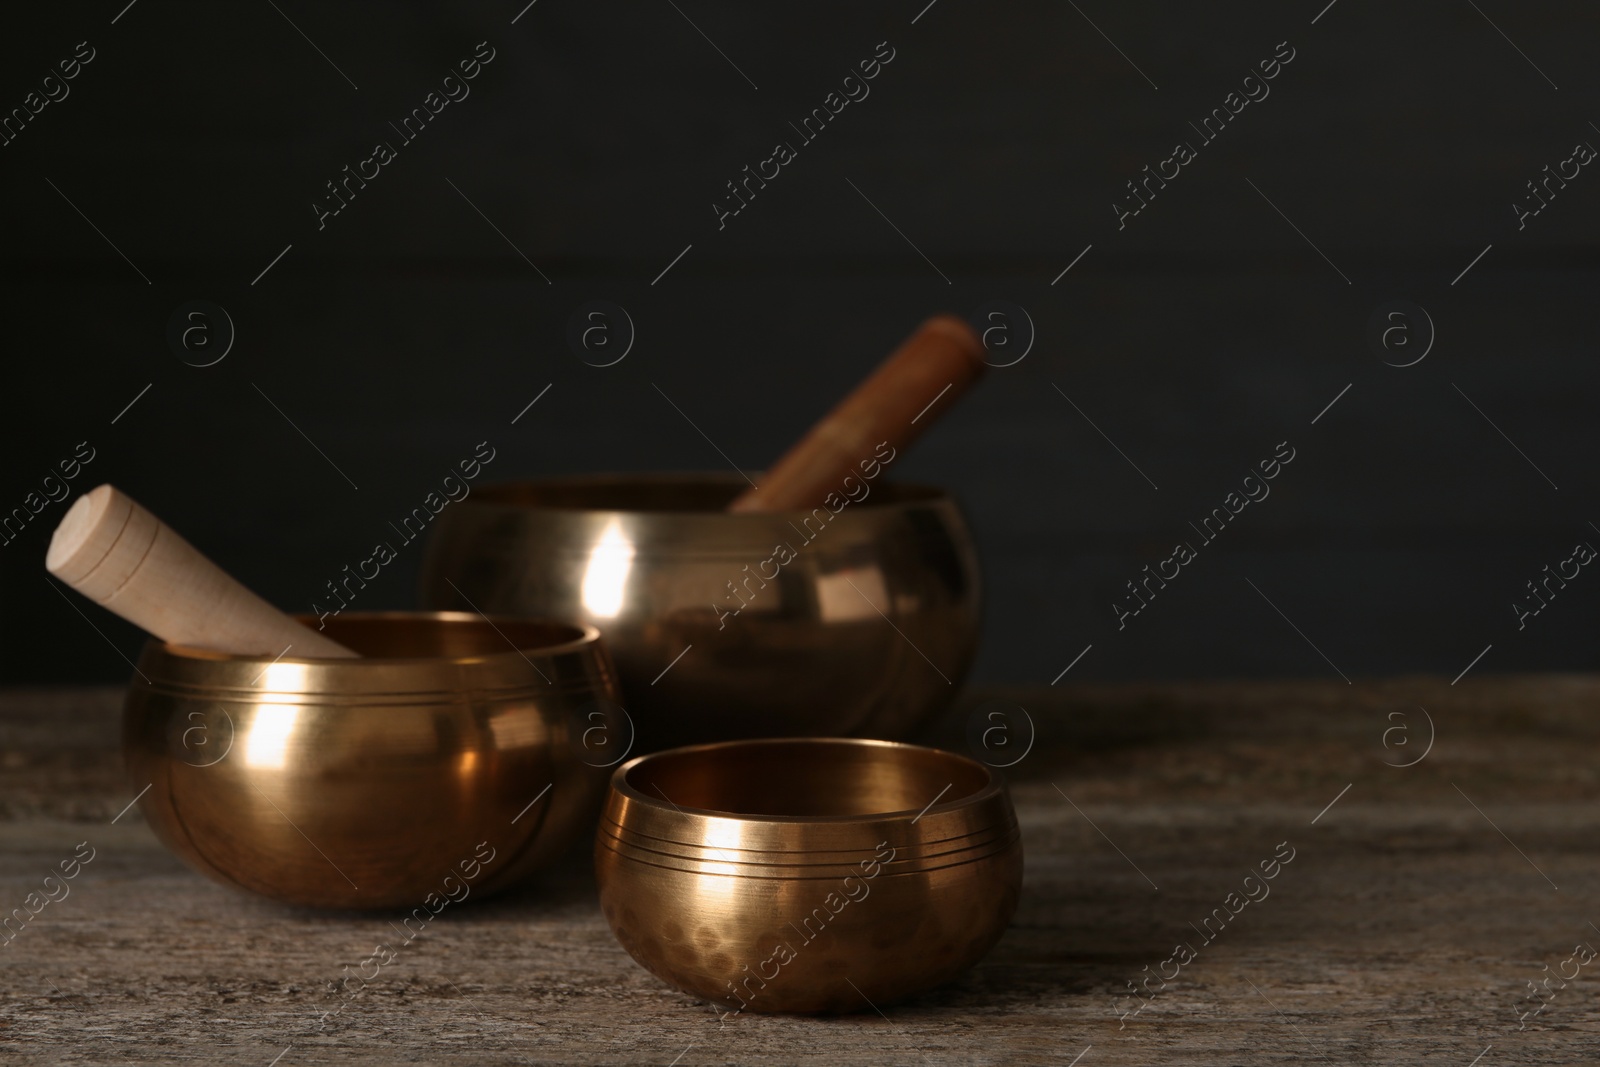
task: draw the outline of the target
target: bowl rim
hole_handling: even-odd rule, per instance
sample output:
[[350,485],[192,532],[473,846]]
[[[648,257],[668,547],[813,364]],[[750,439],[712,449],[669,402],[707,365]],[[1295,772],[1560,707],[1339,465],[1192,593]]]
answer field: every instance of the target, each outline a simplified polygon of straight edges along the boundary
[[[750,481],[743,473],[705,470],[682,471],[607,471],[513,479],[480,485],[456,506],[527,513],[692,517],[726,516],[734,521],[791,517],[811,514],[814,509],[794,509],[782,511],[737,513],[697,508],[647,508],[623,506],[590,507],[544,503],[522,503],[504,498],[524,488],[546,488],[658,486],[682,485],[739,487]],[[876,484],[893,490],[894,499],[869,498],[850,505],[845,511],[897,509],[955,504],[955,496],[943,487],[916,481],[901,481],[886,477]],[[758,478],[766,472],[754,469],[748,474]]]
[[[812,736],[739,739],[682,746],[636,756],[620,765],[611,776],[609,792],[659,812],[699,818],[723,819],[747,823],[831,826],[894,821],[909,817],[914,822],[930,815],[978,806],[1006,793],[1005,783],[987,765],[956,752],[912,743],[863,738]],[[984,784],[977,790],[942,803],[934,802],[921,809],[860,812],[841,815],[772,815],[683,806],[639,790],[628,781],[629,772],[646,762],[662,757],[729,749],[792,744],[870,748],[937,754],[977,768],[984,775]]]
[[[516,658],[527,659],[530,654],[549,657],[580,651],[598,644],[602,639],[601,631],[594,625],[574,620],[559,620],[500,613],[492,615],[454,610],[395,609],[341,612],[339,617],[352,620],[385,620],[427,618],[447,622],[486,622],[499,633],[499,623],[514,625],[549,625],[580,632],[578,637],[555,644],[522,646],[506,638],[507,650],[463,656],[359,656],[355,657],[271,656],[264,654],[241,655],[169,642],[153,637],[150,644],[177,661],[290,664],[357,669],[370,669],[439,664],[462,665],[484,663],[492,664]],[[317,616],[295,612],[291,617],[307,625]]]

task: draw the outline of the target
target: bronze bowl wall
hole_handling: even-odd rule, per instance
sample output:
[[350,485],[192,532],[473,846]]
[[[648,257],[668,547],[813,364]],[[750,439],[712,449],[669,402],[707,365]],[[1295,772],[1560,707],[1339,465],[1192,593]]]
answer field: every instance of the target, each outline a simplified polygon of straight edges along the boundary
[[606,750],[588,717],[596,702],[616,699],[614,673],[594,628],[444,613],[348,613],[327,621],[326,634],[364,656],[359,659],[241,657],[149,641],[124,705],[125,762],[144,815],[160,839],[191,867],[223,883],[287,903],[330,908],[417,907],[499,891],[537,869],[579,831],[593,825],[608,774]]
[[728,514],[722,509],[746,484],[738,477],[709,474],[576,477],[487,487],[444,509],[435,522],[423,567],[422,596],[425,606],[576,619],[600,627],[616,664],[626,708],[633,719],[642,751],[692,742],[748,737],[812,735],[904,738],[949,704],[971,663],[979,628],[979,568],[967,525],[953,500],[935,488],[875,483],[868,497],[835,513]]
[[643,966],[673,986],[735,1012],[864,1012],[938,986],[975,964],[1001,937],[1018,903],[1023,869],[1022,843],[1006,789],[988,768],[964,757],[917,746],[853,739],[768,739],[683,748],[631,760],[615,772],[595,842],[596,869],[603,912],[622,946]]

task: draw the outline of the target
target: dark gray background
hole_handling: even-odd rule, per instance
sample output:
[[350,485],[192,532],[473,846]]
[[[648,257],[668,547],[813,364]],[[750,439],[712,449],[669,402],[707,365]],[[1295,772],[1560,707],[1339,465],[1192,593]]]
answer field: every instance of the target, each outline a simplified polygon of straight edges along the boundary
[[[100,1],[8,13],[0,42],[0,108],[10,109],[83,39],[99,54],[0,156],[7,345],[0,511],[12,509],[82,439],[99,451],[74,488],[113,480],[274,602],[297,611],[484,438],[500,450],[489,477],[726,466],[657,386],[743,468],[766,464],[923,318],[1004,298],[1030,310],[1039,338],[1025,361],[995,371],[895,468],[899,477],[947,485],[969,509],[987,570],[987,627],[978,678],[1047,683],[1090,644],[1073,678],[1294,675],[1456,674],[1492,643],[1474,671],[1591,668],[1600,579],[1584,573],[1520,633],[1510,604],[1526,582],[1595,531],[1595,242],[1600,176],[1587,169],[1519,233],[1511,203],[1580,139],[1598,143],[1593,9],[1577,3],[1132,3],[738,4],[697,0],[593,4],[524,0],[424,5]],[[140,640],[134,629],[73,597],[102,637],[47,582],[41,556],[65,504],[54,504],[0,554],[0,679],[15,682],[120,679]],[[1149,609],[1118,632],[1111,601],[1285,439],[1298,458]],[[796,161],[720,233],[710,203],[884,39],[897,57]],[[311,202],[484,39],[498,57],[320,233]],[[1111,203],[1285,39],[1297,58],[1120,233]],[[626,306],[639,334],[629,358],[605,370],[582,364],[564,341],[572,310],[597,297]],[[168,315],[192,298],[221,303],[239,329],[232,354],[210,369],[185,366],[165,343]],[[1364,339],[1372,309],[1397,298],[1425,306],[1439,334],[1428,359],[1404,370],[1384,365]],[[364,594],[368,608],[411,604],[420,552],[413,546]],[[549,285],[450,185],[451,181],[554,283]]]

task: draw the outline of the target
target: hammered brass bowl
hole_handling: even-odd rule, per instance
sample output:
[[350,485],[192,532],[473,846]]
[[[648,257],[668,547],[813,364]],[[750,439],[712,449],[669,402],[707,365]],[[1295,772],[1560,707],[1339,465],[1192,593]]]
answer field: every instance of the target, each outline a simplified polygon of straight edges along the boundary
[[151,641],[144,650],[124,708],[125,760],[144,815],[162,841],[193,868],[223,883],[287,903],[330,908],[425,907],[498,891],[532,872],[593,819],[605,786],[608,756],[591,715],[615,696],[613,671],[594,628],[448,613],[349,613],[327,620],[326,633],[364,657],[355,659],[240,657]]
[[736,476],[691,474],[587,477],[490,486],[445,509],[434,522],[423,570],[422,601],[426,606],[574,619],[598,625],[616,662],[625,704],[639,732],[640,751],[698,742],[765,736],[857,736],[903,739],[948,706],[975,655],[979,624],[979,566],[966,523],[953,500],[933,488],[872,481],[869,495],[836,511],[731,515],[722,510],[746,484]]
[[877,741],[837,739],[778,739],[688,747],[634,759],[616,770],[596,838],[596,867],[603,911],[621,945],[643,966],[671,985],[733,1013],[744,1011],[814,1013],[868,1011],[940,985],[974,964],[999,940],[1018,902],[1023,864],[1020,835],[1007,791],[986,767],[967,758],[934,749]]

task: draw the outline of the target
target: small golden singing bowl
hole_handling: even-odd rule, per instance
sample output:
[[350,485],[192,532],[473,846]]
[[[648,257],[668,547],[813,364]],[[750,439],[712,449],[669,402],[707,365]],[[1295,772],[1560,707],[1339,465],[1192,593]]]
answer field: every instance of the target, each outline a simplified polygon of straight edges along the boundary
[[224,883],[291,904],[333,908],[414,907],[501,890],[538,867],[595,816],[608,772],[629,742],[626,724],[607,717],[615,696],[613,671],[595,628],[451,613],[348,613],[327,620],[326,634],[364,657],[356,659],[241,657],[149,641],[124,706],[124,745],[127,767],[146,819],[167,846],[196,870]]
[[440,608],[466,608],[465,596],[484,611],[568,619],[599,625],[617,667],[625,705],[639,727],[641,750],[759,736],[849,736],[904,739],[950,705],[976,652],[979,627],[979,567],[971,536],[957,503],[939,489],[877,479],[863,498],[805,512],[729,513],[723,510],[748,484],[735,474],[596,475],[487,486],[446,509],[434,523],[423,568],[422,604]]
[[596,866],[603,911],[620,943],[640,964],[673,986],[735,1012],[851,1012],[867,1010],[941,985],[977,962],[1000,938],[1018,901],[1024,860],[1019,832],[1006,788],[978,762],[943,751],[881,741],[834,739],[786,739],[733,742],[684,748],[632,760],[615,771],[597,835]]

